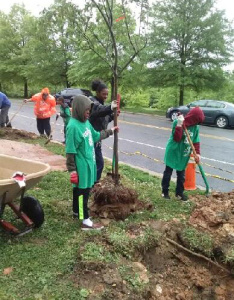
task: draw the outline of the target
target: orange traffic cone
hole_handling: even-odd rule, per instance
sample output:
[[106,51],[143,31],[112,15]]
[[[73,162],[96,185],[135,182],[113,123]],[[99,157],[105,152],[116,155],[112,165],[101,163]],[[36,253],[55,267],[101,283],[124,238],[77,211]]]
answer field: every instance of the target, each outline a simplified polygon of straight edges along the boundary
[[193,154],[191,154],[190,157],[190,159],[186,168],[185,172],[185,176],[184,189],[187,190],[195,190],[196,188],[196,163],[194,159]]

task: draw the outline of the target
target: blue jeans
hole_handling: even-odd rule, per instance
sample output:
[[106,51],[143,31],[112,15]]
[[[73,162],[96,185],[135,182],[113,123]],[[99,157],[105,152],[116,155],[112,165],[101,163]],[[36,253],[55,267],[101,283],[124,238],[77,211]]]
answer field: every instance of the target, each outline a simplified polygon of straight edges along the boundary
[[97,174],[97,178],[96,182],[98,182],[100,180],[104,166],[104,161],[102,153],[101,143],[99,142],[95,144],[95,154],[96,158]]

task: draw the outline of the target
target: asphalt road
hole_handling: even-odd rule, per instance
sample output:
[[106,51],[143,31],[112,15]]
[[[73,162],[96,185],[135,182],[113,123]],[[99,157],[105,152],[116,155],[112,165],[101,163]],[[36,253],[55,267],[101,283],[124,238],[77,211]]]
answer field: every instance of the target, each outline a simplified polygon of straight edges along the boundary
[[[158,116],[153,116],[138,114],[125,113],[121,112],[119,119],[119,125],[120,129],[119,136],[119,161],[157,173],[162,174],[164,170],[163,158],[166,144],[171,132],[171,127],[172,123],[164,117]],[[228,192],[234,189],[234,129],[220,129],[210,126],[200,126],[201,151],[202,165],[207,177],[211,190],[215,190],[224,192]],[[33,103],[26,103],[15,116],[12,121],[13,127],[37,133],[35,117],[33,113]],[[51,124],[53,129],[53,138],[59,141],[63,141],[63,123],[62,118],[59,118],[54,127],[54,124],[55,117],[52,117]],[[105,157],[112,158],[113,149],[113,137],[103,141],[103,153]],[[18,100],[12,100],[12,107],[9,114],[10,119],[13,117],[14,113],[18,111],[22,102]],[[200,174],[196,175],[196,185],[206,187]]]

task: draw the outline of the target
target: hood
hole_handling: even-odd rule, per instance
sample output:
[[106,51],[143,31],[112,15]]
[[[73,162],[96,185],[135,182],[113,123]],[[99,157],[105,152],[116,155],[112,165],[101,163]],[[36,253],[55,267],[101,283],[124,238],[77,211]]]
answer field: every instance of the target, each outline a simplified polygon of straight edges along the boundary
[[85,114],[86,109],[91,109],[91,105],[94,103],[87,97],[82,95],[78,95],[73,98],[72,105],[72,117],[82,122],[84,122],[86,121],[84,117],[84,112]]
[[49,95],[50,93],[49,89],[46,87],[41,90],[41,94],[44,94],[42,93],[47,94]]
[[205,117],[203,111],[197,106],[189,111],[189,113],[185,116],[184,125],[187,127],[196,125],[200,124],[204,121]]

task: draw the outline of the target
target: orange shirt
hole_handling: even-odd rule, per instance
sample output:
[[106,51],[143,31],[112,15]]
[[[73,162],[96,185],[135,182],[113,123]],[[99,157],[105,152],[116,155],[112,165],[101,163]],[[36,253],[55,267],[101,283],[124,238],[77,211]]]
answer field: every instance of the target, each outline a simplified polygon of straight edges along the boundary
[[53,96],[49,95],[46,100],[43,100],[42,95],[43,94],[39,93],[32,96],[31,100],[36,103],[35,104],[34,109],[34,113],[38,119],[43,119],[51,117],[52,115],[56,113],[56,107],[55,109],[56,103],[55,99]]

